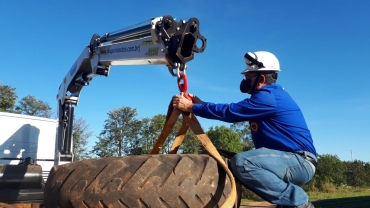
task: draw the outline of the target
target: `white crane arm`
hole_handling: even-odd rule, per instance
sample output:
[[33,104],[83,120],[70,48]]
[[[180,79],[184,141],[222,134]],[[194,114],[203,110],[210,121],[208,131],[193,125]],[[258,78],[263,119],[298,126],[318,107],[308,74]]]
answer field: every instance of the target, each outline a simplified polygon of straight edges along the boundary
[[[206,40],[200,33],[199,28],[200,24],[198,18],[190,18],[188,21],[182,20],[178,22],[170,15],[155,18],[126,29],[115,32],[108,33],[101,37],[97,34],[93,35],[89,45],[85,47],[78,59],[75,62],[64,78],[57,94],[59,123],[57,139],[56,158],[56,166],[61,161],[72,161],[72,147],[73,105],[77,105],[82,88],[88,85],[96,75],[108,76],[111,66],[118,65],[165,65],[173,76],[177,76],[174,70],[183,71],[186,67],[186,63],[194,58],[194,53],[203,52],[206,47]],[[197,43],[201,42],[201,46],[197,47]]]

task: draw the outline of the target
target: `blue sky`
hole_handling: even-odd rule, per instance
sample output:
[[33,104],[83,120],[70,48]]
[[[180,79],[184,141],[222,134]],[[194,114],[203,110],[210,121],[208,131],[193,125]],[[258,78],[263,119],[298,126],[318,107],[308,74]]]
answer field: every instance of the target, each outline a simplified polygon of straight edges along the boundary
[[[367,83],[369,79],[370,41],[370,1],[360,0],[356,1],[332,0],[297,1],[291,0],[279,1],[251,0],[217,1],[204,0],[168,1],[91,1],[84,0],[74,1],[0,1],[0,37],[2,48],[0,52],[1,68],[0,82],[15,87],[19,99],[27,95],[32,95],[47,102],[57,111],[56,97],[59,85],[94,33],[102,35],[152,18],[168,14],[180,20],[195,17],[199,18],[201,34],[207,38],[207,47],[204,53],[195,55],[195,59],[188,63],[188,72],[189,92],[195,94],[204,100],[219,103],[237,102],[248,96],[239,92],[239,84],[242,78],[240,73],[245,67],[243,56],[246,52],[264,50],[274,53],[279,59],[282,71],[279,75],[278,83],[284,86],[302,109],[311,132],[318,153],[336,155],[342,160],[349,161],[353,151],[353,159],[369,162],[370,120],[370,88]],[[177,80],[169,74],[166,66],[117,66],[111,68],[109,77],[96,77],[82,92],[79,104],[75,109],[77,116],[85,118],[96,136],[102,129],[109,110],[125,106],[136,108],[140,118],[151,117],[160,113],[165,114],[171,97],[178,93]],[[230,124],[211,120],[200,119],[202,126],[207,130],[210,126]],[[96,137],[92,137],[89,145],[94,145]]]

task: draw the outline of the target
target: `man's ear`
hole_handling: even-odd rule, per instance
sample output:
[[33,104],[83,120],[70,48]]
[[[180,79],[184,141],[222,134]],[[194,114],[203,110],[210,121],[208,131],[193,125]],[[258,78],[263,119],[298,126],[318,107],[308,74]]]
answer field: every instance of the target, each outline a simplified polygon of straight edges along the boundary
[[262,73],[259,80],[259,84],[265,84],[266,80],[265,74],[264,76]]

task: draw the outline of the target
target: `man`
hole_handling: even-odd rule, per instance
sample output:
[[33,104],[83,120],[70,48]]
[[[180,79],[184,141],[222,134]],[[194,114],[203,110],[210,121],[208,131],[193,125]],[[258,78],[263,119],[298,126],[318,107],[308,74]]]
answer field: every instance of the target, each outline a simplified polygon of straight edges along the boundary
[[308,196],[300,186],[311,180],[315,172],[317,157],[311,136],[300,108],[285,90],[280,85],[276,84],[277,72],[281,72],[278,59],[271,53],[263,51],[253,53],[249,52],[245,54],[246,68],[242,73],[245,77],[240,84],[241,93],[249,93],[251,97],[236,103],[224,104],[218,104],[202,101],[197,97],[191,94],[192,102],[181,96],[173,96],[173,106],[183,111],[192,112],[197,116],[229,122],[236,122],[249,121],[255,149],[237,154],[230,160],[230,167],[234,175],[238,179],[247,187],[266,200],[282,207],[314,208],[313,204],[308,201]]

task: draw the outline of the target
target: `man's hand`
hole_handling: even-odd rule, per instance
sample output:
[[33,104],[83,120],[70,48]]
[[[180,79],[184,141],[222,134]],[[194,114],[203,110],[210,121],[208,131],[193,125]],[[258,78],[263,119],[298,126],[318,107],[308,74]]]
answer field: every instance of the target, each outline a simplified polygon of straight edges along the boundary
[[187,112],[192,112],[192,109],[193,105],[192,101],[188,100],[188,99],[181,95],[174,95],[172,101],[173,107],[177,108],[182,111]]
[[194,95],[189,93],[188,95],[192,98],[192,102],[198,104],[203,104],[204,102],[198,97]]

